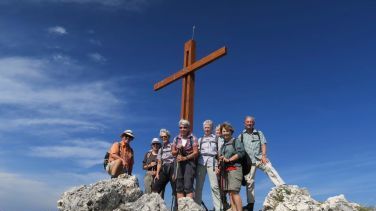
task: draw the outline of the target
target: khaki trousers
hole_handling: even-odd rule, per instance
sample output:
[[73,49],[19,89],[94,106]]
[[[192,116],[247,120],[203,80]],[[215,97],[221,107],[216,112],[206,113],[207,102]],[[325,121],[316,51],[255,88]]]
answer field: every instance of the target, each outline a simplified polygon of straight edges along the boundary
[[250,203],[254,203],[255,201],[255,194],[254,190],[255,184],[255,180],[256,168],[260,169],[261,170],[266,173],[275,186],[279,186],[285,184],[284,180],[280,177],[277,171],[275,170],[270,161],[265,164],[260,163],[262,162],[257,161],[256,164],[252,164],[251,170],[250,171],[245,177],[247,184],[246,192],[247,194],[247,202]]

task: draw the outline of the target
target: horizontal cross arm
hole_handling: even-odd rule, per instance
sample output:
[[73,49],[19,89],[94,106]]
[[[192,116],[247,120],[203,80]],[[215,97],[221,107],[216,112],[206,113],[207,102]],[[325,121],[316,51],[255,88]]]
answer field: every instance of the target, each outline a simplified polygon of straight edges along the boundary
[[189,66],[166,78],[154,84],[154,91],[156,91],[179,79],[192,72],[208,64],[225,55],[226,55],[227,51],[226,47],[223,47],[213,52],[207,56],[195,62]]

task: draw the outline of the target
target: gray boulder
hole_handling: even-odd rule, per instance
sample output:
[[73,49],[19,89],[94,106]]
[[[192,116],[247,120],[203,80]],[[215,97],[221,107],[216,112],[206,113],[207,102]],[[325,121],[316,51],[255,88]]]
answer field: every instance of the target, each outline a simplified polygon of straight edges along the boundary
[[184,197],[179,199],[178,200],[178,210],[181,211],[205,211],[203,207],[194,202],[194,200],[188,197]]
[[142,192],[138,185],[138,181],[136,177],[123,174],[118,177],[118,178],[100,181],[94,184],[81,186],[68,191],[63,193],[60,200],[57,202],[58,206],[58,210],[63,211],[105,211],[110,211],[114,210],[118,208],[120,204],[124,204],[129,202],[133,202],[140,198],[142,194]]
[[360,209],[360,205],[353,203],[348,202],[343,195],[341,195],[329,198],[323,203],[321,203],[312,198],[309,193],[305,188],[300,188],[295,185],[283,185],[281,186],[272,188],[272,189],[268,194],[264,201],[263,207],[263,211],[291,211],[295,210],[302,211],[356,211]]
[[153,210],[160,211],[168,211],[168,210],[163,199],[161,198],[159,194],[155,193],[150,193],[152,194],[145,194],[138,199],[138,200],[134,202],[130,202],[123,204],[120,205],[119,208],[114,210],[115,211],[132,211],[136,210],[145,211],[155,211]]

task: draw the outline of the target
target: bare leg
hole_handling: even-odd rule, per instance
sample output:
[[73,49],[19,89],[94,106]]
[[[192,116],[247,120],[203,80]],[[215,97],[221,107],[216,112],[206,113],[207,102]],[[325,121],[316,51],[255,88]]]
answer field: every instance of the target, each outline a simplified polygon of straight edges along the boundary
[[232,206],[232,210],[235,211],[242,211],[242,201],[240,196],[238,192],[231,191],[230,194]]
[[185,195],[187,196],[185,197],[193,198],[194,193],[193,195],[193,193],[189,193]]
[[111,168],[111,175],[117,177],[121,172],[122,166],[122,162],[119,158],[118,160],[113,161],[113,164]]
[[177,199],[184,197],[184,193],[177,193]]

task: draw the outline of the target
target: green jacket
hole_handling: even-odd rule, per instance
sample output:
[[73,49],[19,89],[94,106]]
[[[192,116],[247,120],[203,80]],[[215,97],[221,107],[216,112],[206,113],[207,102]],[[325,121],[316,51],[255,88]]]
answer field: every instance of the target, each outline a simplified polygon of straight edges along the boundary
[[[220,150],[220,156],[224,156],[226,158],[231,158],[233,155],[238,154],[239,157],[240,158],[235,161],[231,163],[226,163],[227,165],[240,166],[241,166],[240,160],[244,155],[245,157],[245,152],[244,148],[243,143],[241,143],[240,139],[238,139],[232,138],[231,140],[227,141],[225,141]],[[235,149],[234,147],[235,145]]]

